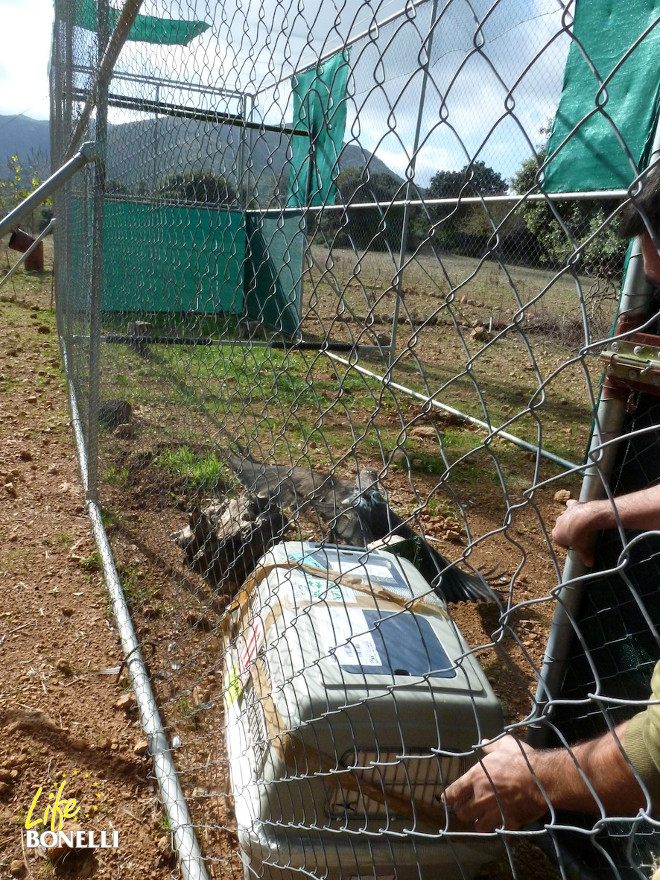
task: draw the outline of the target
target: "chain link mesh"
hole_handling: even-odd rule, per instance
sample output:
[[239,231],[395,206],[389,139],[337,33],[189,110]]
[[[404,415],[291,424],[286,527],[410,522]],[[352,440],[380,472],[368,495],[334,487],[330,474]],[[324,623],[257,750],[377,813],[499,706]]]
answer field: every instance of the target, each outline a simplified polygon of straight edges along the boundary
[[[536,692],[564,561],[549,535],[566,497],[578,497],[603,369],[598,357],[616,314],[626,246],[614,234],[622,194],[537,199],[550,119],[556,114],[572,32],[573,3],[358,3],[152,3],[125,41],[104,97],[95,80],[104,48],[97,35],[112,7],[57,0],[51,73],[54,166],[83,140],[97,140],[101,158],[58,193],[56,248],[58,321],[98,494],[118,569],[210,877],[292,876],[564,876],[576,834],[587,868],[647,877],[656,849],[653,819],[599,831],[595,820],[551,815],[547,864],[528,852],[539,831],[481,836],[456,825],[439,798],[444,786],[479,758],[478,742],[506,730],[522,737],[538,716]],[[621,545],[608,534],[598,547],[604,582],[591,582],[573,628],[577,635],[551,721],[563,749],[644,705],[657,652],[656,538],[633,542],[621,565]],[[371,468],[405,538],[398,555],[366,557],[366,549],[337,551],[359,469]],[[629,422],[612,490],[655,482],[657,406],[650,397]],[[500,603],[444,602],[428,582],[448,584],[451,571],[484,575]],[[174,20],[206,22],[209,28],[177,45]],[[70,141],[89,101],[94,106],[82,140]],[[304,473],[317,504],[290,487]],[[156,34],[145,13],[168,20]],[[633,167],[639,161],[620,139],[619,148]],[[267,567],[254,567],[271,546]]]

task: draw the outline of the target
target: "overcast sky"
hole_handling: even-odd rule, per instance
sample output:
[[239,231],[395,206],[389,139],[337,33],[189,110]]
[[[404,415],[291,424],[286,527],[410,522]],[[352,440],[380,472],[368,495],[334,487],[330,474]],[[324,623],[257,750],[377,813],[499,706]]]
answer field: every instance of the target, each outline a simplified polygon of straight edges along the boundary
[[[554,111],[560,88],[566,44],[552,42],[562,7],[560,0],[507,0],[493,7],[492,0],[440,0],[441,20],[433,50],[433,84],[426,95],[429,118],[425,122],[417,172],[424,179],[439,168],[458,169],[465,164],[467,155],[480,157],[509,177],[529,151],[529,141],[538,140],[538,129]],[[294,69],[314,58],[316,52],[335,49],[347,34],[358,35],[377,20],[381,23],[404,5],[404,0],[375,0],[356,8],[353,0],[253,0],[236,3],[232,15],[232,0],[217,5],[201,0],[144,0],[143,12],[210,20],[213,28],[184,49],[157,50],[140,43],[127,46],[125,59],[151,51],[156,70],[167,75],[191,76],[193,80],[233,85],[252,93],[273,75],[280,81],[274,93],[264,93],[259,111],[273,123],[284,114],[291,120],[290,77]],[[388,84],[384,90],[378,86],[378,60],[369,53],[372,36],[354,46],[351,60],[360,111],[360,141],[400,174],[405,174],[418,102],[420,79],[409,66],[416,67],[419,33],[424,33],[432,4],[420,3],[415,20],[402,29],[400,21],[391,28],[379,29],[379,51],[383,51]],[[0,0],[0,115],[24,114],[35,119],[49,118],[48,64],[53,13],[53,0]],[[501,120],[506,93],[533,57],[533,65],[516,87],[516,120]],[[466,54],[473,50],[476,17],[482,21],[487,51],[462,68]],[[452,125],[436,128],[443,93],[446,97]],[[384,125],[391,107],[395,107],[395,124]],[[346,140],[350,139],[354,116],[350,109]],[[392,42],[387,39],[390,30],[399,34]],[[208,17],[222,8],[215,22]],[[483,135],[494,127],[484,144]]]
[[48,65],[53,15],[53,0],[0,0],[0,115],[11,115],[23,113],[32,118],[44,119],[49,117],[48,80]]

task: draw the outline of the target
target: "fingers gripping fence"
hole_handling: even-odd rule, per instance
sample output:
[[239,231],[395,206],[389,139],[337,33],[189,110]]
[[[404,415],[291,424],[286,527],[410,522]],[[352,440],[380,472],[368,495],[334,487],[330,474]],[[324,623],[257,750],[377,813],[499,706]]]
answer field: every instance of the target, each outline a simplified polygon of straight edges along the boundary
[[574,755],[578,740],[606,732],[647,705],[657,655],[656,534],[609,530],[598,539],[592,572],[552,541],[552,527],[570,499],[613,495],[658,482],[654,353],[644,355],[641,383],[619,375],[616,405],[599,405],[602,372],[617,369],[632,329],[655,334],[657,303],[643,276],[639,241],[630,252],[615,232],[621,207],[643,195],[656,125],[660,3],[465,2],[358,3],[125,3],[57,0],[51,71],[53,167],[60,168],[87,141],[96,155],[56,193],[56,298],[90,506],[110,576],[140,705],[184,875],[199,877],[406,877],[650,876],[659,848],[652,802],[645,794],[627,820],[595,786],[592,803],[568,814],[549,795],[545,814],[517,817],[500,797],[496,822],[443,798],[444,790],[484,757],[480,742],[507,734]]

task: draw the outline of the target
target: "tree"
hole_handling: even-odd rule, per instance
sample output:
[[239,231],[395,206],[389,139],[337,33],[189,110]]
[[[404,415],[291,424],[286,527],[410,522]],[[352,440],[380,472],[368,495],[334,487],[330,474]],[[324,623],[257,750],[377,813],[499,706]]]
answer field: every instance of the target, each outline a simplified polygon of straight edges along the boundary
[[[39,152],[29,154],[27,165],[21,162],[18,155],[11,156],[7,161],[7,168],[8,176],[0,181],[0,210],[4,216],[24,201],[41,183],[42,168],[45,167],[45,157]],[[21,221],[22,225],[32,232],[42,227],[42,215],[49,213],[52,217],[50,209],[52,203],[51,199],[46,199],[42,208],[32,212],[29,219]]]
[[[493,232],[493,226],[489,213],[485,211],[481,205],[463,205],[459,203],[453,205],[430,206],[429,211],[430,216],[435,225],[434,238],[441,246],[458,253],[473,255],[486,249]],[[464,166],[461,171],[438,171],[431,179],[427,192],[428,198],[451,199],[465,197],[501,195],[507,192],[507,183],[501,175],[482,161],[477,161]]]
[[[617,200],[572,200],[560,201],[554,200],[552,207],[545,201],[523,203],[520,210],[527,228],[536,241],[536,256],[529,261],[555,269],[563,267],[578,245],[594,236],[581,252],[581,269],[593,277],[606,291],[617,286],[621,275],[627,244],[618,237],[612,224],[606,224],[606,219],[618,205]],[[514,191],[522,195],[538,188],[537,183],[538,172],[545,159],[545,147],[541,147],[536,156],[526,159],[512,181]]]
[[460,195],[469,196],[480,195],[484,196],[502,194],[507,192],[507,183],[498,172],[488,166],[481,160],[467,165],[460,171],[438,171],[431,179],[427,193],[430,198],[456,198]]
[[[353,246],[365,249],[377,250],[392,249],[396,251],[400,248],[404,210],[403,206],[392,206],[392,202],[403,196],[403,184],[391,175],[383,172],[371,173],[367,165],[361,168],[350,167],[342,171],[337,178],[337,203],[346,205],[346,212],[328,212],[321,221],[318,234],[335,246]],[[374,207],[352,208],[353,204],[373,203]]]

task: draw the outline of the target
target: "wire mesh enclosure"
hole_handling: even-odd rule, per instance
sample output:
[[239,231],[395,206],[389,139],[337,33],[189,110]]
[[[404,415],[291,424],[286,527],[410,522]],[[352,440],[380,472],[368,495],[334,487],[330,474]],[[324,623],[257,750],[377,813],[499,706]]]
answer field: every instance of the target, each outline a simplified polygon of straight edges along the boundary
[[656,539],[608,534],[593,575],[565,562],[550,533],[568,498],[593,497],[655,482],[656,408],[652,394],[630,389],[598,402],[613,321],[631,311],[652,334],[656,309],[636,250],[616,235],[617,215],[651,156],[655,125],[660,3],[580,4],[548,0],[366,2],[154,3],[56,2],[51,78],[53,167],[94,141],[94,159],[57,194],[56,285],[59,324],[91,503],[98,503],[202,858],[181,857],[184,874],[197,877],[511,877],[584,875],[649,876],[657,847],[650,811],[633,820],[549,813],[539,826],[481,834],[457,821],[441,799],[444,788],[480,758],[479,742],[508,732],[565,748],[644,707],[657,651]]

